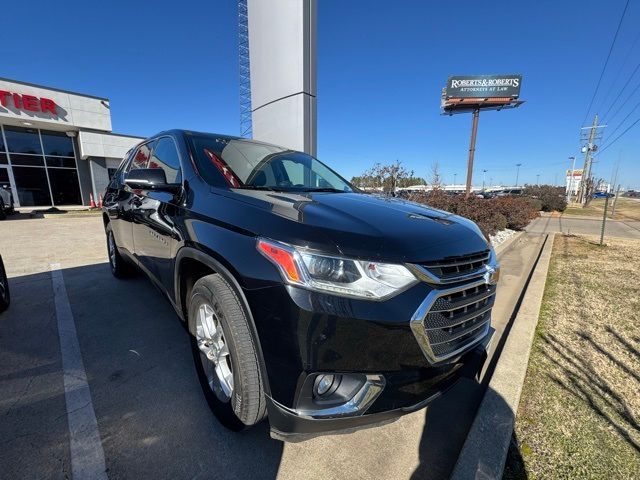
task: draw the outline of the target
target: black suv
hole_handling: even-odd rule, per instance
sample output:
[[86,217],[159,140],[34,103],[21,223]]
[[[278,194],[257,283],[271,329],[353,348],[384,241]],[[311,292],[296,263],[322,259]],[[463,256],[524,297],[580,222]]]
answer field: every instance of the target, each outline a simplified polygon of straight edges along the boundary
[[196,368],[209,404],[223,425],[238,431],[269,417],[272,437],[293,440],[385,422],[425,406],[463,376],[475,377],[486,357],[486,347],[493,333],[490,320],[499,270],[493,250],[474,222],[401,199],[363,194],[328,167],[307,154],[264,143],[221,135],[174,130],[158,134],[133,149],[122,163],[105,193],[103,216],[111,269],[116,278],[125,275],[133,264],[139,266],[165,294],[190,332]]

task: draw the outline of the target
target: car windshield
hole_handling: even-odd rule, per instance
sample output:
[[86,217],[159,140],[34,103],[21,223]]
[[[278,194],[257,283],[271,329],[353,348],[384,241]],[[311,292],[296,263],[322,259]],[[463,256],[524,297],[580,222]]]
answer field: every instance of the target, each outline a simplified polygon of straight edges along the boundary
[[201,173],[208,182],[215,185],[220,183],[216,170],[221,174],[229,187],[261,190],[296,191],[351,192],[354,190],[349,183],[315,158],[303,153],[253,141],[204,135],[193,135],[190,140]]

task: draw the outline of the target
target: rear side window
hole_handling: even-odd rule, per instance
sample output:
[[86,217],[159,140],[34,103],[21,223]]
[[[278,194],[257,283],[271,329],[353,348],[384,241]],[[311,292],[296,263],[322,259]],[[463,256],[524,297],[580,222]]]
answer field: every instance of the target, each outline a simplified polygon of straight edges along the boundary
[[174,141],[170,138],[166,137],[158,140],[155,146],[150,161],[149,159],[148,168],[162,168],[165,172],[167,183],[181,183],[181,174],[179,156]]

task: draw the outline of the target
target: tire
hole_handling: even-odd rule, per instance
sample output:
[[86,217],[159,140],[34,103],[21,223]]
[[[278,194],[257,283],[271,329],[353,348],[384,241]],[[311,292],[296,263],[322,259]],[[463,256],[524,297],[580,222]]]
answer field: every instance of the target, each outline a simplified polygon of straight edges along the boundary
[[125,278],[131,275],[132,271],[132,267],[122,256],[119,252],[115,239],[112,228],[110,223],[108,223],[105,228],[107,247],[108,258],[111,271],[114,277],[119,278]]
[[9,307],[10,303],[10,293],[8,281],[5,269],[4,264],[0,256],[0,312],[4,311]]
[[[191,292],[188,315],[192,350],[198,377],[205,396],[211,409],[221,423],[230,430],[240,431],[260,422],[266,416],[266,404],[258,354],[242,304],[232,287],[218,274],[212,274],[197,280]],[[204,318],[210,315],[216,328],[203,328]],[[225,347],[228,354],[224,355]]]
[[6,219],[7,213],[5,207],[4,202],[0,200],[0,220],[2,220]]

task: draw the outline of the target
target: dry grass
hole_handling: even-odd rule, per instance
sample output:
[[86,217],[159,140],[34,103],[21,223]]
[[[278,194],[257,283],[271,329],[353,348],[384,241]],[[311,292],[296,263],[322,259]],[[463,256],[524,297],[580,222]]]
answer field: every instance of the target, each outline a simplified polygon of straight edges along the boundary
[[[614,218],[610,214],[612,207],[613,199],[609,199],[608,212],[608,218],[620,220],[633,220],[640,221],[640,200],[622,197],[618,198]],[[564,212],[565,215],[575,215],[602,218],[603,215],[605,199],[593,199],[587,208],[583,208],[579,205],[574,204],[570,204]]]
[[504,478],[556,479],[565,478],[640,479],[640,240],[612,239],[607,247],[594,245],[595,238],[556,236],[542,308],[517,418],[514,443],[520,449],[512,448]]

